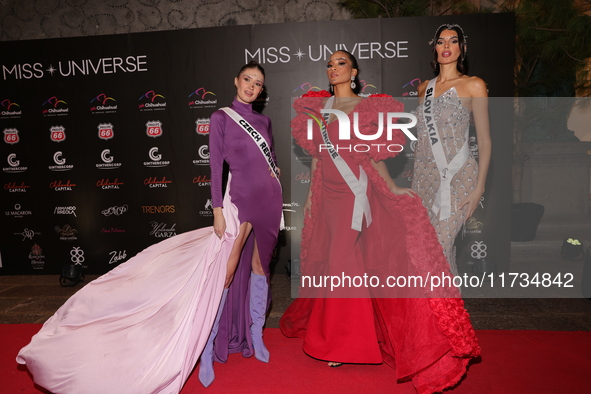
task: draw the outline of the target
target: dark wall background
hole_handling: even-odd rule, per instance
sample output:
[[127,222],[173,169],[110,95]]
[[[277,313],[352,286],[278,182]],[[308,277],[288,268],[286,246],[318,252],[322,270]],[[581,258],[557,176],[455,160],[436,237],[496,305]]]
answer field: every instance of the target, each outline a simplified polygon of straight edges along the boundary
[[[358,56],[365,94],[380,92],[412,98],[419,80],[431,78],[429,41],[438,25],[445,22],[460,23],[468,35],[470,74],[481,76],[488,84],[491,97],[512,96],[514,22],[511,14],[481,15],[294,23],[250,26],[238,26],[89,37],[2,42],[0,98],[2,102],[0,125],[5,135],[0,154],[3,159],[0,249],[3,274],[58,273],[64,263],[78,262],[87,266],[88,273],[103,273],[161,238],[211,224],[211,210],[206,206],[209,198],[209,169],[207,165],[207,125],[212,111],[230,104],[235,92],[232,81],[240,66],[254,57],[267,69],[267,100],[260,103],[264,113],[273,119],[276,149],[283,172],[284,200],[289,230],[283,233],[275,267],[280,272],[293,254],[297,257],[303,200],[307,162],[292,145],[289,127],[291,99],[310,89],[326,88],[325,65],[331,52],[344,47]],[[510,166],[511,130],[501,102],[498,116],[491,116],[494,148],[493,164],[482,211],[476,214],[481,225],[469,235],[477,242],[485,242],[496,261],[509,263]],[[390,169],[400,182],[411,180],[412,156],[391,160]],[[66,139],[57,138],[62,127]],[[121,67],[113,66],[121,58]],[[51,130],[58,131],[51,140]]]

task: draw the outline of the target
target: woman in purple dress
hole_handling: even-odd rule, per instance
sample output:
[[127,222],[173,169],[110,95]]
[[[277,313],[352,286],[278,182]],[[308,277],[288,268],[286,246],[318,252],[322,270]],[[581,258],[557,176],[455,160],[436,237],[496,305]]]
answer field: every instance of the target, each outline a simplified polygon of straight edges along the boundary
[[[243,66],[234,81],[237,92],[229,112],[226,108],[216,111],[211,117],[209,148],[210,152],[211,184],[214,218],[214,231],[218,237],[222,237],[226,227],[222,201],[222,181],[223,161],[227,162],[232,177],[230,183],[230,199],[237,208],[240,227],[228,263],[225,287],[214,326],[200,361],[199,377],[204,386],[209,386],[214,378],[213,361],[226,362],[230,353],[241,352],[246,358],[254,354],[259,361],[269,362],[269,353],[262,340],[262,331],[269,302],[269,265],[277,239],[282,213],[281,187],[277,177],[280,172],[271,170],[276,162],[272,139],[271,122],[269,118],[253,110],[252,104],[262,92],[265,78],[264,69],[254,61]],[[258,147],[249,131],[249,125],[259,133]]]
[[[264,76],[262,68],[255,63],[246,65],[235,79],[238,94],[231,108],[225,108],[212,115],[210,141],[214,214],[214,226],[189,231],[154,244],[101,277],[91,282],[66,301],[18,354],[17,363],[26,365],[36,383],[55,394],[83,393],[96,394],[124,392],[128,394],[179,393],[200,357],[199,378],[206,387],[213,381],[214,338],[216,359],[224,362],[229,352],[241,351],[246,356],[254,355],[260,360],[268,362],[269,354],[262,341],[262,330],[269,301],[268,292],[269,264],[281,222],[282,199],[272,142],[270,119],[252,110],[251,104],[262,91]],[[225,196],[222,201],[222,161],[229,163],[230,174]]]

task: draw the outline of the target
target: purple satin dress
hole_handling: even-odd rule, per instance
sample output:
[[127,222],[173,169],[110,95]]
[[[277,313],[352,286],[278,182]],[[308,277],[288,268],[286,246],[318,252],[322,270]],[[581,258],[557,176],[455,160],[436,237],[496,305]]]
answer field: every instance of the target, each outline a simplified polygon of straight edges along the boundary
[[[249,329],[252,322],[249,309],[251,264],[255,236],[263,269],[269,282],[269,266],[278,235],[282,211],[282,201],[281,188],[275,177],[272,176],[265,158],[251,137],[223,111],[219,110],[212,114],[209,139],[211,178],[211,188],[213,207],[222,207],[222,181],[223,161],[227,162],[232,176],[230,188],[231,201],[237,208],[240,223],[251,222],[253,229],[245,244],[238,267],[228,293],[227,302],[221,317],[218,334],[214,343],[215,361],[226,362],[230,353],[242,352],[243,356],[250,357],[254,353]],[[251,105],[234,100],[231,107],[262,135],[272,149],[273,160],[276,162],[273,146],[271,122],[269,118],[253,110]]]

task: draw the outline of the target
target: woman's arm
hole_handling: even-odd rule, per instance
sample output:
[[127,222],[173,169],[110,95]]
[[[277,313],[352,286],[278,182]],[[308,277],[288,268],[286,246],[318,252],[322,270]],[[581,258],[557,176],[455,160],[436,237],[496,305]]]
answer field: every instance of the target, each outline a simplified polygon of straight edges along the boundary
[[387,184],[390,191],[396,195],[408,195],[414,197],[415,193],[411,189],[407,188],[398,187],[393,180],[390,175],[386,165],[384,161],[374,162],[376,161],[371,160],[371,164],[377,171]]
[[303,207],[304,216],[309,215],[307,216],[311,216],[311,211],[312,203],[311,199],[312,195],[312,190],[313,176],[315,172],[317,165],[318,159],[316,158],[312,158],[310,173],[310,178],[309,189],[307,197],[305,203]]
[[221,238],[224,233],[226,228],[226,224],[222,209],[223,206],[222,193],[223,152],[223,140],[224,136],[223,131],[223,116],[219,113],[213,113],[211,119],[209,139],[211,191],[213,208],[214,220],[213,226],[215,234]]
[[478,78],[474,78],[468,85],[468,90],[472,98],[472,109],[473,113],[477,139],[479,156],[478,161],[478,179],[475,188],[461,205],[459,209],[467,209],[467,214],[466,218],[470,217],[476,209],[485,190],[486,180],[490,164],[492,149],[492,143],[490,133],[490,128],[488,106],[488,97],[486,85],[482,79]]

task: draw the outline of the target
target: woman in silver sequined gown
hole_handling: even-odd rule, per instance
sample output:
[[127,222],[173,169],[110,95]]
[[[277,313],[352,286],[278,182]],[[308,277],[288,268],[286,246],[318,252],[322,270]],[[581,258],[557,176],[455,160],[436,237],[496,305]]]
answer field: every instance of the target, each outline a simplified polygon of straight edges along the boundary
[[442,210],[436,211],[432,209],[440,189],[442,172],[437,165],[424,115],[425,103],[421,102],[417,110],[418,130],[413,173],[412,189],[419,195],[428,211],[453,274],[458,275],[454,242],[457,235],[465,221],[473,214],[483,194],[491,155],[491,143],[488,112],[487,87],[482,79],[465,75],[464,59],[467,47],[466,38],[460,26],[445,24],[438,28],[431,44],[434,57],[432,65],[437,74],[435,82],[425,81],[418,88],[419,97],[424,100],[429,86],[433,89],[430,93],[433,98],[431,104],[434,123],[440,138],[446,162],[450,163],[459,152],[468,138],[469,127],[472,113],[476,130],[479,152],[479,162],[475,160],[471,151],[457,172],[451,177],[450,192],[449,217],[441,217]]

